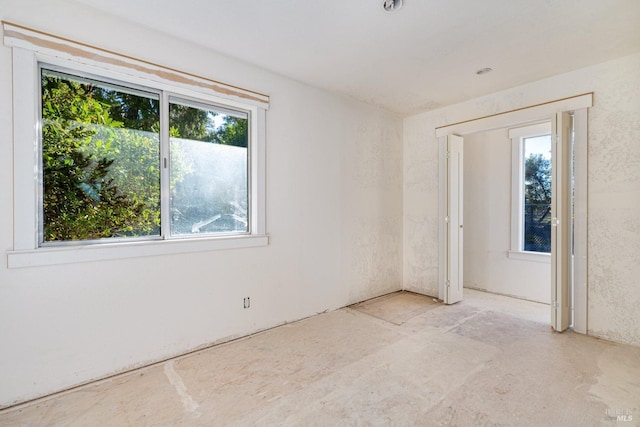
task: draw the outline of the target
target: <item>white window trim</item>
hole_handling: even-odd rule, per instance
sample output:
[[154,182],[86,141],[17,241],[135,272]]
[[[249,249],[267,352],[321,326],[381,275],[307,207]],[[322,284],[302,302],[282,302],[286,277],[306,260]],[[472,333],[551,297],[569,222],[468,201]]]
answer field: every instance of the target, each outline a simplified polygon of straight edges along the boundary
[[511,244],[508,253],[508,258],[517,260],[550,263],[551,257],[550,253],[544,253],[528,251],[523,251],[523,237],[524,169],[523,165],[524,151],[524,139],[542,135],[547,135],[552,133],[551,122],[545,122],[509,129],[509,138],[511,139],[512,153],[512,183],[511,188],[512,192],[511,201]]
[[[13,249],[7,252],[7,267],[15,268],[128,258],[216,250],[265,246],[269,242],[266,234],[265,161],[265,143],[267,96],[212,81],[118,55],[31,30],[4,23],[4,44],[13,48],[13,168],[14,230]],[[142,86],[149,86],[178,95],[249,111],[251,116],[250,128],[250,235],[196,237],[180,239],[84,244],[60,247],[38,247],[38,194],[40,187],[37,177],[38,162],[39,112],[40,80],[38,70],[38,63],[45,63]]]

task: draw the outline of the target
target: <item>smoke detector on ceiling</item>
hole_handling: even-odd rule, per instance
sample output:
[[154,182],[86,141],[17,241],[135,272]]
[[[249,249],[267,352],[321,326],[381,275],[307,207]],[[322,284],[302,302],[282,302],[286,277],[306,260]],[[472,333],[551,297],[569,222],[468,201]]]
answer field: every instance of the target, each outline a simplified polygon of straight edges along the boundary
[[401,8],[403,4],[403,0],[384,0],[383,5],[383,9],[384,7],[385,11],[390,12],[397,10]]

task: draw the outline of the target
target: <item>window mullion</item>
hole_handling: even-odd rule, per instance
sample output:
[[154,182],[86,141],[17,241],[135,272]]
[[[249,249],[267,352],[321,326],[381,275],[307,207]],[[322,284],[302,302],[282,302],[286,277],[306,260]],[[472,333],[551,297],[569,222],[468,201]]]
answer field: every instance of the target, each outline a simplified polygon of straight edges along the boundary
[[161,204],[161,234],[163,239],[170,238],[170,159],[170,147],[169,124],[169,95],[164,90],[161,95],[160,116],[160,152],[161,174],[161,192],[160,196]]

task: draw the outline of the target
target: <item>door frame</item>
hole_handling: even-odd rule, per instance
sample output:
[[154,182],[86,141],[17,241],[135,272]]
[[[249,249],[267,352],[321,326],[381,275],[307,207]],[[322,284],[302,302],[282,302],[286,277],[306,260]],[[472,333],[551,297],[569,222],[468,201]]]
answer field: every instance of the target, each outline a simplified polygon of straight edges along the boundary
[[446,135],[447,142],[446,163],[447,189],[446,193],[447,199],[446,206],[445,229],[446,237],[444,241],[447,258],[445,292],[442,300],[448,305],[463,300],[463,251],[458,249],[463,246],[464,239],[463,220],[464,211],[463,202],[464,191],[463,187],[464,177],[464,167],[463,152],[464,142],[463,138],[454,134]]
[[[593,106],[593,93],[586,93],[500,113],[466,120],[436,128],[436,136],[438,143],[439,171],[439,225],[438,229],[439,251],[439,298],[444,300],[446,296],[446,287],[448,258],[447,249],[447,225],[445,221],[447,214],[447,135],[452,134],[461,136],[498,129],[525,125],[546,120],[555,120],[557,113],[575,111],[576,126],[575,135],[586,142],[587,117],[586,109]],[[587,333],[587,244],[586,221],[587,212],[586,193],[586,143],[583,147],[579,147],[581,155],[576,161],[575,168],[576,185],[574,233],[575,243],[573,301],[573,327],[576,332]],[[572,248],[563,248],[564,252]]]

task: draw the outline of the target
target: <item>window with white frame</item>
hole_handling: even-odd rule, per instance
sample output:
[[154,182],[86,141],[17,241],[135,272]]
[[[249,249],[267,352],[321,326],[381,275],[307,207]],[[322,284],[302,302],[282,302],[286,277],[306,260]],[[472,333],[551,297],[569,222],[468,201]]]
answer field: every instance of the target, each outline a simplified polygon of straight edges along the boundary
[[[59,71],[43,65],[41,69],[42,94],[41,129],[42,200],[39,215],[41,244],[119,239],[164,238],[248,232],[248,131],[249,113],[185,99],[170,95],[167,103],[160,101],[168,96],[162,91],[136,87],[120,82],[112,83],[66,71]],[[162,134],[169,135],[169,144],[161,144]]]
[[509,129],[509,136],[512,142],[512,194],[511,249],[510,256],[517,255],[549,255],[551,248],[551,157],[552,147],[551,122],[547,122],[538,124]]
[[14,125],[14,249],[8,252],[8,267],[19,267],[267,245],[268,241],[265,231],[264,134],[268,96],[130,58],[3,22],[5,45],[13,47]]

